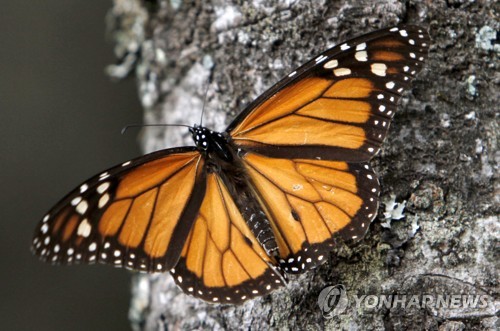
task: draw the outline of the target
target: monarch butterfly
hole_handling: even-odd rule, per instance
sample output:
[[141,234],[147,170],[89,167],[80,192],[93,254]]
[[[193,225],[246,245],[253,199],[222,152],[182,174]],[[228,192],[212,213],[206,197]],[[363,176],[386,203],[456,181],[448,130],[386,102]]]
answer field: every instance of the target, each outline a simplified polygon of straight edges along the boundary
[[429,47],[428,33],[416,26],[398,26],[373,32],[348,41],[328,50],[291,73],[250,104],[221,134],[200,126],[189,127],[195,146],[165,149],[125,162],[89,179],[66,196],[45,215],[36,229],[33,244],[35,254],[54,264],[103,263],[149,273],[169,271],[184,292],[212,303],[237,303],[266,294],[287,283],[287,274],[302,273],[321,264],[337,240],[359,240],[364,236],[378,209],[379,186],[377,177],[368,162],[380,149],[401,94],[410,87],[410,82],[421,69]]

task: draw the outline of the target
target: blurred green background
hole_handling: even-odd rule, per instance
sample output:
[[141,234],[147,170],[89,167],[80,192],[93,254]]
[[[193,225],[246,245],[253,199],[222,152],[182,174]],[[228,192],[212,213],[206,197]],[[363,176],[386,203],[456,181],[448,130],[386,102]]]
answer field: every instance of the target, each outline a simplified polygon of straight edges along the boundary
[[104,73],[105,66],[115,62],[110,41],[105,39],[105,15],[112,5],[111,1],[11,1],[3,2],[0,8],[0,199],[1,206],[0,229],[0,330],[126,330],[130,328],[127,317],[128,311],[130,272],[105,266],[52,267],[37,260],[30,252],[30,244],[35,225],[51,206],[83,180],[111,166],[140,154],[134,130],[123,136],[119,130],[126,124],[141,122],[142,115],[133,78],[114,84]]

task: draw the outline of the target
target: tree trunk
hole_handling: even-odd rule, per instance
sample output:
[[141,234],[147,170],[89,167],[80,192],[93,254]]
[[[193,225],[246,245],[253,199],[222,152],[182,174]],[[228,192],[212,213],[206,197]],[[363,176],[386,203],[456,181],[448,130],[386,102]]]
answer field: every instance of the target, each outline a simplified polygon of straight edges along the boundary
[[[407,22],[428,28],[433,42],[426,68],[414,82],[413,89],[403,97],[382,151],[372,162],[380,177],[382,206],[365,239],[355,246],[337,248],[325,265],[299,277],[293,277],[288,286],[268,296],[237,306],[212,305],[186,295],[177,289],[169,274],[134,276],[130,317],[134,330],[179,329],[380,329],[481,330],[498,328],[498,240],[499,234],[498,129],[499,77],[498,2],[449,0],[445,1],[342,0],[338,1],[238,1],[234,0],[188,1],[175,0],[165,1],[116,0],[109,16],[109,23],[121,64],[109,67],[109,73],[119,79],[130,71],[136,74],[140,99],[144,107],[146,123],[199,123],[205,101],[204,125],[221,131],[244,106],[302,63],[336,43],[376,29]],[[141,135],[145,152],[192,143],[185,128],[147,128]],[[425,294],[436,298],[440,295],[482,295],[488,305],[479,307],[420,305],[409,305],[408,298]],[[325,287],[337,284],[345,285],[348,303],[344,312],[331,317],[323,316],[317,297]],[[406,305],[379,306],[381,295],[406,296]],[[391,196],[399,203],[407,202],[403,219],[398,219]]]

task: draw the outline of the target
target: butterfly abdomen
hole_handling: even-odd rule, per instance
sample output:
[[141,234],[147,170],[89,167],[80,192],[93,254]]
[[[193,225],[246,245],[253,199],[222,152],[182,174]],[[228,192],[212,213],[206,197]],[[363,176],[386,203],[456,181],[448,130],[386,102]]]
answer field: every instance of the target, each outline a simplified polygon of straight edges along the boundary
[[[259,242],[270,256],[274,256],[277,249],[277,244],[268,218],[258,201],[258,198],[252,188],[250,179],[244,168],[239,155],[232,155],[233,162],[227,163],[220,159],[211,160],[217,165],[216,169],[220,170],[219,176],[220,176],[233,197],[235,197],[235,202],[243,218]],[[235,148],[228,148],[229,151],[235,151]]]

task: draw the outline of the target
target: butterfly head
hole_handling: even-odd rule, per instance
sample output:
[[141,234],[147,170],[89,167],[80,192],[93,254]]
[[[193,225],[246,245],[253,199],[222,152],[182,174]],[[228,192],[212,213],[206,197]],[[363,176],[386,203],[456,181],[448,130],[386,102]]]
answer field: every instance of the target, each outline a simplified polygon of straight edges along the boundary
[[195,144],[198,149],[203,152],[213,155],[217,155],[221,159],[230,162],[233,158],[228,146],[228,141],[223,133],[213,131],[203,126],[195,125],[189,129],[192,135]]
[[197,125],[194,126],[189,128],[189,130],[191,133],[194,141],[197,148],[204,151],[208,151],[210,148],[210,140],[211,131],[208,129],[204,127]]

